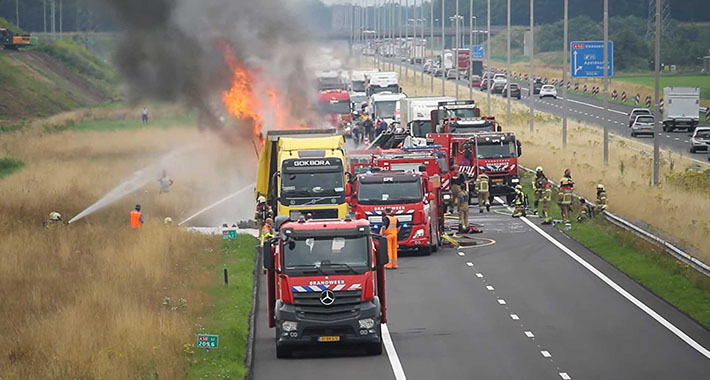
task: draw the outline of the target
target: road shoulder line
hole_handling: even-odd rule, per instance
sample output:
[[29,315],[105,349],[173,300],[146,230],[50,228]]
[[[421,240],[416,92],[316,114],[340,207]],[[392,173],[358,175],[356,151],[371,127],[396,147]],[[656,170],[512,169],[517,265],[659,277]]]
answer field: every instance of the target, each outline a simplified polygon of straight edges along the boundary
[[396,380],[406,380],[406,376],[403,369],[402,365],[397,354],[386,323],[382,325],[382,336],[386,352]]

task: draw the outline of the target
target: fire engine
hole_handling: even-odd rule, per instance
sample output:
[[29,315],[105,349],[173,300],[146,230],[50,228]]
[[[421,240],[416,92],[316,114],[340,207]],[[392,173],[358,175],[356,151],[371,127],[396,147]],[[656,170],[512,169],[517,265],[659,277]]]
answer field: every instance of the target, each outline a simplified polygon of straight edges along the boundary
[[351,136],[351,129],[353,120],[351,107],[350,96],[348,92],[344,90],[335,89],[318,92],[318,107],[321,113],[326,116],[330,126],[337,128],[338,132],[347,136]]
[[276,218],[274,225],[277,231],[277,237],[265,242],[261,248],[263,255],[263,265],[267,272],[267,294],[268,326],[275,329],[276,354],[278,358],[290,357],[294,348],[311,345],[328,346],[342,344],[355,344],[364,346],[368,354],[377,355],[382,353],[382,337],[381,324],[387,323],[384,265],[388,263],[387,245],[385,237],[373,235],[367,220],[306,220],[302,216],[297,222],[282,216]]
[[501,131],[501,127],[497,123],[494,116],[481,116],[480,111],[473,100],[465,100],[461,101],[452,101],[440,102],[436,110],[431,111],[431,133],[463,133],[486,132],[492,132]]
[[460,134],[445,133],[428,135],[428,143],[441,145],[447,153],[450,165],[458,165],[458,172],[467,174],[470,180],[474,180],[478,174],[484,172],[490,177],[490,196],[504,195],[509,204],[516,197],[514,187],[521,182],[518,175],[518,158],[522,153],[522,148],[514,133],[508,132],[490,132],[486,133]]
[[382,226],[384,211],[389,208],[400,223],[398,235],[398,245],[405,249],[416,249],[426,254],[436,251],[441,243],[440,237],[443,229],[443,212],[440,208],[441,203],[440,180],[438,176],[431,178],[425,172],[403,171],[376,171],[358,175],[352,185],[349,199],[351,208],[357,218],[367,218],[374,233],[378,233]]

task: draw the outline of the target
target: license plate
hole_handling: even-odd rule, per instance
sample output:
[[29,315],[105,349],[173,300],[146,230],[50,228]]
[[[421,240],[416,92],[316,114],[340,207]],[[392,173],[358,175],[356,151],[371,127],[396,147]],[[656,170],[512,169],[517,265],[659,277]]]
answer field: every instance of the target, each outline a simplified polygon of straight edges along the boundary
[[493,179],[492,182],[503,182],[503,179]]
[[321,336],[317,338],[319,342],[336,342],[340,341],[340,336]]

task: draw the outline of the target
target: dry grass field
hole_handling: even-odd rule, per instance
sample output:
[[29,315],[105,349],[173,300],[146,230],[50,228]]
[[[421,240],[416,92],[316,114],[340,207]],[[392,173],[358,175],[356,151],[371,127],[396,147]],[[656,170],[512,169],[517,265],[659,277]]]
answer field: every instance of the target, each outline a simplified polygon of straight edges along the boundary
[[[229,193],[243,166],[245,152],[227,146],[208,133],[201,133],[192,125],[163,128],[78,132],[70,130],[49,134],[45,127],[63,124],[70,119],[78,123],[134,111],[105,109],[77,111],[40,121],[20,131],[3,134],[0,140],[0,157],[8,156],[25,162],[22,169],[0,180],[0,345],[0,379],[181,379],[186,374],[185,345],[193,343],[195,327],[209,302],[206,290],[212,280],[212,269],[219,259],[220,238],[206,237],[163,224],[163,217],[170,216],[177,222],[214,200]],[[195,150],[173,156],[164,163],[175,183],[170,193],[158,194],[157,177],[141,190],[73,224],[42,227],[50,211],[59,211],[67,220],[84,209],[137,170],[152,165],[160,158],[185,146],[196,146]],[[137,202],[142,204],[147,224],[140,230],[130,230],[127,215]]]
[[[606,167],[602,162],[602,132],[600,128],[572,119],[568,121],[568,144],[566,149],[562,149],[561,120],[553,115],[536,112],[536,128],[534,132],[529,131],[529,112],[527,107],[512,102],[512,123],[506,126],[506,102],[504,98],[493,95],[491,105],[492,113],[503,126],[504,130],[514,131],[523,143],[522,164],[530,167],[543,166],[548,177],[556,181],[560,179],[565,168],[570,168],[576,183],[576,192],[593,199],[595,195],[595,187],[599,182],[605,185],[609,194],[610,210],[632,220],[647,224],[654,230],[688,246],[691,252],[710,263],[710,247],[705,243],[710,232],[710,199],[707,192],[694,191],[668,183],[665,179],[666,174],[682,172],[688,168],[697,168],[698,162],[689,160],[684,155],[662,150],[662,174],[663,182],[660,187],[651,186],[652,164],[651,147],[613,135],[610,144],[610,160]],[[404,91],[410,96],[424,96],[430,94],[430,77],[425,76],[423,88],[418,77],[415,84],[410,73],[409,80],[402,80]],[[484,113],[486,109],[486,94],[474,89],[473,96]],[[462,99],[468,98],[468,87],[460,86],[458,95]],[[441,80],[435,79],[434,94],[441,94]],[[454,96],[455,84],[447,83],[447,95]],[[699,169],[710,169],[706,164]]]

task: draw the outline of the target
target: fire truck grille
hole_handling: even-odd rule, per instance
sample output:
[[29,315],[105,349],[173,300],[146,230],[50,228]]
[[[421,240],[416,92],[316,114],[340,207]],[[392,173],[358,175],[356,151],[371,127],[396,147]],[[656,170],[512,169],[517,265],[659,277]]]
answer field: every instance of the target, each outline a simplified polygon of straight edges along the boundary
[[338,209],[316,209],[314,210],[297,210],[304,216],[311,212],[313,219],[338,219]]
[[341,291],[335,292],[335,300],[333,304],[329,306],[323,305],[320,301],[320,292],[294,293],[294,303],[299,317],[315,320],[335,320],[342,319],[357,315],[360,309],[362,291]]
[[411,234],[412,227],[400,227],[397,238],[399,242],[408,240]]

